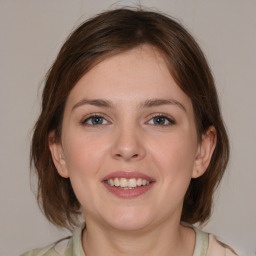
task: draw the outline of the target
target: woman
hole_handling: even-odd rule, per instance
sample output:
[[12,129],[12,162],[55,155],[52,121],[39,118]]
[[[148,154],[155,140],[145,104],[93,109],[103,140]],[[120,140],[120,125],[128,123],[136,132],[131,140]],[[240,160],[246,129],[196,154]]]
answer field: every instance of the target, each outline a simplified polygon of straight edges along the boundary
[[[55,225],[72,229],[78,227],[73,236],[53,244],[45,248],[31,251],[23,255],[164,255],[208,255],[236,255],[227,246],[217,241],[214,237],[191,226],[196,223],[202,224],[210,217],[213,194],[222,177],[228,160],[229,150],[228,140],[219,108],[217,95],[212,75],[202,52],[190,34],[180,25],[170,18],[158,13],[139,10],[118,9],[100,14],[77,28],[66,41],[48,74],[43,94],[42,111],[36,124],[31,147],[31,161],[38,176],[38,200],[47,218]],[[81,214],[83,219],[79,221]]]

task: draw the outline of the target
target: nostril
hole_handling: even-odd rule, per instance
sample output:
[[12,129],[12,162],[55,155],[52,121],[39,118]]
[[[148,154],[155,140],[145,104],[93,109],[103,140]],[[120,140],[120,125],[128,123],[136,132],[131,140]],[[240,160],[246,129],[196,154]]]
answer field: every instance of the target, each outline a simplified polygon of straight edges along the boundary
[[[115,154],[116,157],[120,158],[125,157],[123,155],[118,153],[119,154]],[[139,154],[135,154],[130,157],[128,158],[138,158],[139,156]]]

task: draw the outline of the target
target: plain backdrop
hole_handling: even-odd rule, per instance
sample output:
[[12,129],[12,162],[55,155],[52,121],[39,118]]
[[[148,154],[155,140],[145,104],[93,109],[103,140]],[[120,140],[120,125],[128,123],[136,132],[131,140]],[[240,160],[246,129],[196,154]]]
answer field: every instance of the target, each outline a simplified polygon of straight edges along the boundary
[[40,95],[43,86],[44,76],[57,54],[63,42],[70,32],[84,20],[101,11],[122,6],[135,6],[139,4],[153,9],[162,11],[178,19],[196,38],[206,55],[215,77],[223,114],[231,141],[231,159],[224,179],[215,197],[214,211],[211,219],[204,229],[221,237],[226,241],[243,250],[248,255],[256,255],[256,153],[256,46],[256,0],[218,0],[213,1],[201,0],[149,0],[145,1],[69,0],[46,0],[42,1],[28,0],[0,0],[0,82],[0,197],[0,256],[16,256],[29,249],[44,246],[70,233],[66,231],[57,229],[47,222],[37,206],[35,197],[31,190],[29,175],[29,152],[31,133],[33,125],[39,112],[40,104]]

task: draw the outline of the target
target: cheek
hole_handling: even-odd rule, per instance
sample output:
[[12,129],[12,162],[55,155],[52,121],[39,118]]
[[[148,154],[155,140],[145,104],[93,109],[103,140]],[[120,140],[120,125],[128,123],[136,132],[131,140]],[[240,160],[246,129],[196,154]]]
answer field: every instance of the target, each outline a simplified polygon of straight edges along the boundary
[[[107,143],[106,138],[98,136],[87,136],[82,132],[77,132],[72,136],[65,138],[65,142],[64,147],[65,158],[68,170],[70,173],[79,171],[85,173],[94,172],[98,165],[102,162],[109,143]],[[73,133],[68,133],[71,134]]]
[[191,134],[189,133],[180,133],[178,137],[176,133],[175,136],[171,136],[167,137],[156,143],[151,147],[151,151],[155,161],[162,171],[162,175],[172,180],[181,179],[188,179],[190,180],[194,164],[195,157],[196,153],[196,144],[197,146],[196,140],[192,139]]
[[190,182],[194,165],[195,156],[196,152],[196,141],[189,135],[192,133],[175,133],[175,136],[167,136],[156,143],[156,141],[152,142],[150,150],[151,150],[151,156],[153,163],[150,165],[157,169],[159,184],[161,188],[159,191],[159,198],[162,198],[164,203],[163,204],[162,213],[168,214],[182,208],[183,201]]
[[87,137],[82,133],[77,132],[72,134],[74,136],[65,137],[63,144],[64,149],[64,153],[66,164],[67,169],[73,189],[79,202],[84,206],[88,204],[93,203],[96,201],[93,191],[96,191],[98,183],[91,180],[100,182],[100,176],[99,174],[105,159],[106,151],[106,147],[101,145],[108,145],[107,143],[103,143],[102,139],[98,138]]

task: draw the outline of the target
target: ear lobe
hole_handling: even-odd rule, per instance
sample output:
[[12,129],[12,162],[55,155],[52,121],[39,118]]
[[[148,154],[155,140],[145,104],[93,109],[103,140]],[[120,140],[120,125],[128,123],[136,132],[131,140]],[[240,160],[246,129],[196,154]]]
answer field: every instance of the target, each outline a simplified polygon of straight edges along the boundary
[[65,158],[64,157],[62,148],[61,143],[60,143],[56,141],[55,132],[53,131],[49,133],[48,140],[49,149],[51,153],[52,158],[55,166],[60,176],[61,176],[64,178],[68,178],[69,176],[66,166]]
[[205,134],[202,135],[201,142],[199,143],[195,161],[192,176],[192,178],[197,178],[204,174],[204,173],[207,169],[211,160],[216,144],[217,138],[217,133],[215,127],[211,126],[210,126]]

